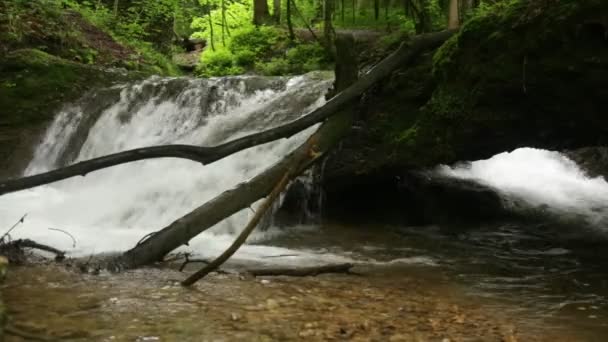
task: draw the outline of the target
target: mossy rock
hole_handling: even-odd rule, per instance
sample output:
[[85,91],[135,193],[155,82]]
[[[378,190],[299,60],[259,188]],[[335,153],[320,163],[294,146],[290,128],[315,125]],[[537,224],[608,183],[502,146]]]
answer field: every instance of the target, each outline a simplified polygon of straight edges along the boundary
[[608,20],[608,2],[596,0],[584,1],[541,1],[510,0],[502,2],[491,9],[477,15],[465,24],[458,33],[432,54],[420,56],[415,63],[394,72],[391,78],[367,93],[361,121],[362,130],[358,130],[344,142],[342,151],[327,163],[325,177],[331,185],[349,187],[348,178],[355,175],[384,173],[388,177],[394,177],[409,169],[429,168],[439,164],[448,164],[463,160],[476,160],[488,158],[495,154],[526,146],[557,150],[587,146],[608,144],[608,86]]
[[444,44],[435,54],[433,60],[433,74],[437,85],[413,127],[402,128],[404,133],[415,132],[398,141],[402,158],[406,158],[421,166],[453,162],[458,160],[486,158],[496,153],[522,146],[531,146],[554,149],[607,143],[608,119],[604,112],[608,105],[606,82],[608,76],[608,1],[558,1],[534,2],[516,0],[502,2],[467,22],[457,35]]
[[145,74],[113,70],[115,71],[68,61],[35,49],[21,49],[13,52],[0,61],[0,141],[0,176],[4,177],[18,171],[32,154],[20,149],[21,145],[25,142],[28,146],[35,142],[40,134],[52,119],[55,113],[63,104],[75,100],[91,89],[110,85],[120,82],[143,78]]

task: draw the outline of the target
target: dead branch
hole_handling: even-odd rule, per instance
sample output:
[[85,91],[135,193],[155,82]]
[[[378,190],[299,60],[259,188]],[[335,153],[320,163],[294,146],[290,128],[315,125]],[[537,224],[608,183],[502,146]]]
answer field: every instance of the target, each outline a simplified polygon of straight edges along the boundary
[[21,250],[24,248],[29,248],[36,249],[52,253],[56,255],[56,260],[59,261],[65,259],[65,252],[64,252],[53,247],[48,246],[43,244],[40,244],[32,240],[28,239],[18,239],[5,244],[1,246],[3,250]]
[[94,171],[139,160],[157,158],[182,158],[208,164],[245,149],[283,138],[287,138],[307,128],[332,116],[381,80],[387,77],[397,68],[410,63],[422,52],[439,46],[452,35],[455,31],[443,31],[418,36],[409,41],[404,43],[392,54],[383,60],[364,75],[361,79],[342,91],[330,100],[323,106],[289,123],[261,132],[252,134],[212,147],[204,147],[188,145],[169,145],[148,147],[135,149],[83,161],[72,165],[36,175],[0,182],[0,195],[58,181],[76,176],[83,176]]
[[338,264],[307,267],[285,268],[264,268],[247,270],[246,272],[254,276],[291,276],[295,277],[314,276],[326,273],[342,273],[351,274],[350,269],[355,265],[348,263]]
[[73,243],[72,248],[75,248],[76,246],[76,240],[73,235],[72,235],[68,232],[64,230],[56,228],[48,228],[48,230],[57,231],[63,233],[71,238]]
[[264,215],[287,186],[291,178],[289,170],[276,185],[267,198],[262,204],[248,224],[229,248],[214,260],[182,282],[182,285],[187,286],[191,285],[219,267],[231,257],[242,245],[261,220]]
[[28,214],[26,213],[4,234],[0,238],[0,243],[4,242],[4,240],[8,235],[9,237],[10,232],[16,228],[20,223],[23,223],[25,218]]

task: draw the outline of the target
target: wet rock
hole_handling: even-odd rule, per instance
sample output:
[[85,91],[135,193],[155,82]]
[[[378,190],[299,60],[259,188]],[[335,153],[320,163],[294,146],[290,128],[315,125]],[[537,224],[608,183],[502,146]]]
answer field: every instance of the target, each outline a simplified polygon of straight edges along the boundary
[[608,147],[598,146],[596,147],[586,147],[578,149],[565,151],[563,152],[567,157],[573,161],[590,177],[603,177],[608,180]]

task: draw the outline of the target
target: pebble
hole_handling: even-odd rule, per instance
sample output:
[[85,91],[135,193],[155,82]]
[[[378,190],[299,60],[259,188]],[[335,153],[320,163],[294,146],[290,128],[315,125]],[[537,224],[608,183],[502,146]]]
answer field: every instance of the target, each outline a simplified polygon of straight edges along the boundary
[[264,279],[263,279],[259,282],[264,285],[270,284],[270,280]]
[[279,305],[277,301],[273,299],[267,299],[266,304],[267,308],[273,310],[271,309],[275,309],[279,307]]

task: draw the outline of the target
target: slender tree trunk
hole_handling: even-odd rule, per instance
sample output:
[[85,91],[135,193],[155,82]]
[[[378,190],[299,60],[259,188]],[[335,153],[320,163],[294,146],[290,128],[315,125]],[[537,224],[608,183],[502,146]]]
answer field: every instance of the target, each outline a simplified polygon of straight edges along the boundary
[[274,0],[273,5],[274,3],[273,14],[274,20],[276,24],[280,24],[281,22],[281,0]]
[[374,18],[377,22],[379,20],[380,4],[380,0],[374,0]]
[[324,9],[323,13],[324,19],[324,38],[326,47],[328,51],[332,51],[334,46],[333,42],[335,33],[332,23],[332,17],[334,10],[335,0],[324,0]]
[[226,27],[225,22],[226,22],[225,13],[225,0],[221,0],[221,19],[222,25],[221,23],[222,30],[221,34],[222,44],[225,48],[226,45],[225,40]]
[[113,13],[114,17],[117,17],[118,16],[119,0],[114,0],[113,9]]
[[459,1],[457,0],[450,0],[449,6],[448,25],[448,29],[455,29],[459,28],[460,24],[459,13]]
[[356,20],[356,16],[357,0],[352,0],[352,23],[355,24]]
[[345,22],[345,0],[340,0],[341,19],[342,24],[346,23]]
[[293,28],[292,20],[292,16],[291,5],[292,0],[286,0],[286,18],[289,35],[289,39],[293,42],[295,40],[295,36]]
[[212,51],[215,51],[214,36],[214,32],[212,18],[211,10],[211,6],[212,5],[208,4],[208,20],[210,31],[210,44]]
[[231,35],[227,20],[227,16],[224,15],[223,25],[224,25],[226,32],[226,33],[229,38]]
[[389,12],[390,0],[384,0],[384,16],[387,26],[387,31],[391,32],[390,31],[391,28],[389,18]]
[[253,21],[254,25],[259,26],[268,23],[270,15],[269,12],[267,0],[253,0],[253,6],[254,16]]

